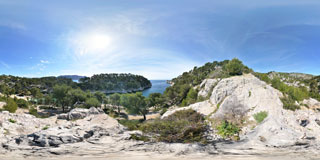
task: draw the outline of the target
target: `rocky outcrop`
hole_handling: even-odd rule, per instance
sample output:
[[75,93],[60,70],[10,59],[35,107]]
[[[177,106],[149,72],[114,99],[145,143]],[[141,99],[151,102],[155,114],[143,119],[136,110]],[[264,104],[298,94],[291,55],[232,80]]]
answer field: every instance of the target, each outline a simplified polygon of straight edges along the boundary
[[198,96],[205,97],[207,97],[214,87],[220,80],[221,79],[205,79],[200,85],[200,91],[198,92]]
[[5,102],[0,102],[0,109],[4,108],[3,107],[7,105],[7,103]]
[[95,141],[104,136],[116,135],[124,131],[124,127],[118,124],[118,122],[114,119],[105,114],[100,114],[98,115],[91,115],[79,120],[73,122],[69,121],[60,120],[55,127],[47,126],[43,127],[41,130],[30,134],[21,135],[12,137],[9,141],[3,144],[3,147],[8,149],[23,148],[30,146],[45,147],[57,147],[63,144],[67,144],[80,142],[87,141]]
[[91,107],[90,109],[78,108],[76,108],[65,114],[61,114],[57,117],[58,119],[73,120],[82,119],[90,115],[92,115],[103,114],[104,112],[99,108]]
[[311,98],[309,99],[307,99],[303,100],[302,104],[303,104],[307,107],[311,109],[317,110],[320,111],[320,102],[315,99]]
[[216,106],[212,104],[211,104],[209,100],[201,102],[200,102],[190,105],[186,107],[176,107],[172,108],[165,113],[161,116],[162,119],[176,112],[177,111],[192,109],[196,111],[205,116],[207,116],[211,113],[216,109]]
[[19,135],[30,134],[38,131],[42,129],[43,127],[48,126],[52,127],[58,125],[54,122],[56,122],[56,117],[53,117],[45,119],[39,119],[34,116],[27,114],[16,114],[10,113],[7,111],[2,111],[4,112],[0,112],[0,143],[7,140],[8,138]]
[[[250,74],[232,77],[224,79],[218,82],[213,88],[210,99],[206,101],[194,104],[189,106],[168,111],[162,117],[168,116],[178,110],[187,109],[191,108],[205,115],[209,115],[209,119],[216,120],[220,120],[237,121],[242,123],[242,130],[240,134],[240,139],[245,140],[247,145],[278,146],[290,146],[302,143],[306,144],[318,143],[320,140],[320,128],[318,124],[319,122],[320,113],[311,109],[307,108],[293,112],[293,111],[283,109],[283,105],[280,99],[283,96],[282,93]],[[255,120],[253,116],[254,115],[265,110],[269,114],[262,123],[258,124]],[[316,103],[312,100],[308,100],[313,107]],[[213,108],[210,110],[206,108]]]

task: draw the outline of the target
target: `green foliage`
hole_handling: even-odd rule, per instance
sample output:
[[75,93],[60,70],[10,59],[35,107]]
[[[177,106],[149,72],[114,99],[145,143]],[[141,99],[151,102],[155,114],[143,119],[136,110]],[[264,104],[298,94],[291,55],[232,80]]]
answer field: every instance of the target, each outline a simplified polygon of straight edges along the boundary
[[268,112],[266,111],[262,111],[253,115],[254,119],[259,123],[260,123],[268,116]]
[[29,110],[29,114],[30,114],[36,117],[40,117],[36,108],[32,107],[30,107]]
[[163,108],[160,113],[160,115],[162,115],[167,112],[168,109],[167,108]]
[[265,73],[261,73],[255,72],[254,75],[261,80],[264,81],[269,84],[271,83],[271,79],[267,76],[269,75]]
[[110,103],[113,105],[119,106],[120,105],[120,101],[121,97],[120,99],[121,95],[119,93],[115,93],[115,94],[110,95],[109,99],[110,97]]
[[18,107],[18,106],[15,101],[11,98],[8,98],[8,99],[6,103],[8,104],[3,107],[4,109],[5,110],[10,112],[11,113],[15,113]]
[[181,106],[186,106],[192,104],[196,102],[198,97],[198,93],[195,89],[191,88],[190,89],[186,97],[182,102]]
[[174,143],[191,143],[195,142],[206,143],[205,133],[206,129],[206,126],[204,122],[204,118],[198,113],[192,110],[184,110],[182,111],[178,111],[164,119],[161,120],[159,119],[152,121],[147,122],[142,124],[139,129],[143,131],[145,134],[153,135],[156,140],[165,142]]
[[[298,73],[286,73],[274,72],[273,72],[266,73],[254,73],[258,78],[272,85],[272,86],[288,96],[282,99],[285,108],[292,110],[300,109],[299,108],[295,103],[295,101],[301,101],[305,99],[312,98],[316,98],[314,99],[320,100],[320,85],[318,85],[320,81],[320,76],[316,77],[310,75]],[[279,79],[284,79],[282,80],[289,83],[298,82],[305,85],[310,87],[309,91],[306,87],[295,87],[287,85]],[[274,78],[272,80],[267,76],[269,75]]]
[[142,123],[140,120],[119,120],[119,123],[126,127],[130,130],[138,130],[140,126]]
[[139,93],[131,94],[125,94],[121,95],[121,105],[125,107],[130,114],[138,114],[143,115],[145,121],[146,119],[146,115],[149,111],[149,107],[151,107],[147,105],[145,98],[142,94],[141,92],[137,92]]
[[94,97],[101,103],[103,103],[106,99],[106,94],[103,93],[98,91],[99,92],[95,92],[94,95]]
[[[235,75],[239,75],[243,73],[248,73],[253,72],[252,70],[242,64],[242,62],[237,59],[233,59],[232,61],[227,60],[219,62],[215,61],[211,63],[207,63],[201,67],[194,67],[193,70],[184,73],[176,78],[172,79],[172,82],[174,85],[167,88],[164,93],[164,97],[166,98],[166,102],[170,105],[177,105],[184,106],[192,103],[198,99],[198,98],[194,100],[194,96],[188,97],[187,96],[190,91],[190,89],[200,84],[204,79],[209,78],[226,78]],[[191,91],[192,94],[195,95],[194,91]],[[199,101],[201,98],[199,96]]]
[[164,105],[165,100],[162,94],[158,93],[152,93],[148,96],[147,100],[149,101],[147,102],[148,104],[146,105],[150,106],[154,106],[156,110],[159,109],[160,109],[160,107]]
[[[28,78],[5,75],[1,75],[0,77],[0,81],[5,83],[1,85],[0,86],[0,92],[5,94],[6,95],[18,94],[25,95],[33,95],[33,96],[38,98],[42,96],[42,93],[49,94],[49,91],[51,91],[54,85],[60,85],[64,84],[70,86],[76,86],[76,83],[71,80],[72,79],[62,78],[52,77],[32,78]],[[5,92],[2,91],[5,90]]]
[[48,127],[47,125],[43,127],[42,130],[46,130],[49,129],[49,125]]
[[283,104],[283,108],[289,110],[296,111],[294,110],[300,109],[300,106],[295,104],[295,100],[289,97],[284,97],[282,98],[281,99],[281,100]]
[[[87,93],[78,88],[77,89],[73,89],[65,86],[62,88],[55,88],[53,89],[58,89],[58,91],[54,91],[54,94],[58,94],[65,95],[65,97],[60,97],[57,95],[52,96],[55,98],[57,98],[58,102],[65,102],[65,104],[75,105],[76,103],[85,102],[88,97],[92,97],[90,96],[88,96]],[[56,92],[61,92],[59,93],[55,93]]]
[[30,89],[30,91],[32,96],[36,98],[41,98],[43,96],[39,88],[34,88],[36,87]]
[[249,72],[249,68],[248,68],[245,66],[243,64],[239,59],[235,58],[234,58],[225,65],[225,69],[228,73],[230,76],[241,75],[245,72]]
[[239,128],[235,125],[227,121],[223,121],[220,125],[217,126],[218,134],[224,138],[231,138],[235,136],[239,136],[238,135],[240,131],[240,128]]
[[7,120],[11,123],[16,123],[16,120],[12,119]]
[[271,82],[273,87],[279,90],[283,93],[287,94],[290,97],[288,98],[297,101],[301,101],[305,99],[309,98],[309,94],[308,90],[304,87],[299,88],[291,86],[289,86],[282,82],[278,78],[274,78]]
[[100,107],[101,105],[101,104],[98,100],[97,98],[88,98],[85,103],[86,103],[86,105],[88,108],[93,107]]
[[81,89],[85,90],[98,91],[102,91],[106,93],[114,93],[118,91],[125,90],[131,90],[141,88],[147,88],[151,87],[151,83],[149,80],[142,76],[130,74],[100,74],[98,75],[94,75],[90,78],[86,77],[79,80],[80,81],[79,85]]
[[135,139],[134,140],[147,142],[151,140],[150,139],[148,136],[133,134],[131,134],[131,139]]
[[68,93],[71,89],[71,87],[66,85],[57,85],[53,87],[53,98],[55,98],[60,106],[63,108],[63,112],[64,111],[66,106],[69,105],[71,100],[69,96],[68,98]]
[[26,108],[24,109],[28,108],[29,104],[26,100],[22,99],[17,99],[16,102],[19,108]]

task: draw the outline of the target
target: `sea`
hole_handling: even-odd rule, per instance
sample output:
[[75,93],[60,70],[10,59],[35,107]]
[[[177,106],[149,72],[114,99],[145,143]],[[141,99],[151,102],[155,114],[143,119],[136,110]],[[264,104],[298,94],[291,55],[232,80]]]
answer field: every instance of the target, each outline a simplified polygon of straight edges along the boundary
[[166,80],[150,80],[152,84],[152,87],[148,89],[147,89],[142,92],[145,97],[149,96],[149,94],[154,93],[159,93],[163,94],[166,88],[170,86],[170,84],[166,82],[168,81]]
[[[152,84],[152,87],[143,91],[142,94],[143,92],[143,96],[147,97],[150,95],[148,94],[155,93],[159,93],[163,94],[166,88],[170,86],[170,84],[166,82],[168,81],[166,80],[150,80]],[[73,80],[74,82],[79,83],[79,81],[77,80]]]

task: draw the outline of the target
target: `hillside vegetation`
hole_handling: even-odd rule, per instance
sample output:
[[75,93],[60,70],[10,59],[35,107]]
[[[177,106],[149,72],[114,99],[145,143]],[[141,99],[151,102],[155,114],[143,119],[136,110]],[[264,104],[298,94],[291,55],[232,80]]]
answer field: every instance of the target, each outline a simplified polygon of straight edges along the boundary
[[133,91],[141,91],[143,90],[151,87],[151,83],[149,80],[142,76],[130,74],[100,74],[98,75],[93,75],[93,76],[89,78],[90,77],[81,78],[79,81],[79,87],[84,90],[101,91],[107,93],[123,92],[126,93],[126,91],[132,92]]
[[195,67],[191,70],[189,72],[185,72],[181,75],[176,78],[172,79],[172,86],[167,88],[164,94],[165,99],[166,97],[168,105],[173,105],[186,106],[205,99],[210,97],[199,97],[198,93],[202,86],[199,86],[202,81],[206,79],[221,79],[244,74],[249,73],[253,74],[260,79],[271,85],[275,88],[281,91],[286,96],[281,100],[284,104],[284,108],[288,109],[293,110],[299,109],[299,106],[294,103],[310,98],[314,98],[320,101],[320,76],[314,76],[309,74],[295,73],[284,73],[276,72],[262,73],[254,72],[253,70],[246,66],[239,60],[235,58],[231,61],[227,60],[219,62],[215,61],[211,63],[207,63],[203,66],[199,67]]
[[198,90],[193,88],[201,83],[204,79],[211,78],[211,79],[216,78],[226,78],[232,76],[241,75],[244,73],[253,73],[252,69],[244,65],[241,61],[237,59],[230,60],[232,61],[227,60],[219,62],[215,61],[211,63],[209,62],[203,66],[199,67],[195,67],[191,70],[189,72],[185,72],[181,75],[176,78],[172,79],[173,86],[167,88],[164,95],[167,99],[170,105],[176,104],[175,105],[185,106],[193,103],[199,100],[203,100],[204,97],[197,97]]

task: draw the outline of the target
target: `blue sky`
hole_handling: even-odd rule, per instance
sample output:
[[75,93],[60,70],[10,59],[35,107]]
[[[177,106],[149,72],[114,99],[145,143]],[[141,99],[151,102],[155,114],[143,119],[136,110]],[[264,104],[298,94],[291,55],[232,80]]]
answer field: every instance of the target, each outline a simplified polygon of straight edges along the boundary
[[131,73],[143,75],[150,79],[170,79],[196,66],[200,66],[207,62],[218,61],[237,57],[250,67],[259,72],[277,71],[290,72],[301,72],[320,75],[320,4],[318,0],[309,0],[305,1],[297,0],[240,0],[223,0],[155,0],[53,0],[0,0],[0,74],[8,74],[21,76],[34,77],[69,74],[90,75],[100,73]]

